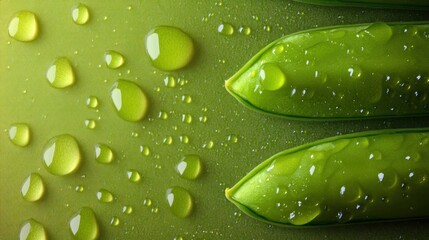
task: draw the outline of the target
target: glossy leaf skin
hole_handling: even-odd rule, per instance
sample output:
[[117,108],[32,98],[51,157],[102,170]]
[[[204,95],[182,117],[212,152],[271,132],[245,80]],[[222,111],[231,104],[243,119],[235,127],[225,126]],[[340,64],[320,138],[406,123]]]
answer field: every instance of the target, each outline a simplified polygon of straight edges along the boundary
[[295,1],[304,3],[322,5],[332,6],[357,7],[364,7],[385,8],[408,9],[425,10],[429,10],[429,2],[424,0],[295,0]]
[[376,118],[429,115],[429,82],[429,22],[418,23],[379,23],[329,27],[309,30],[288,35],[277,40],[260,51],[241,69],[225,83],[226,89],[243,104],[253,109],[267,113],[292,118],[321,120]]
[[362,222],[402,220],[429,217],[429,149],[429,128],[420,129],[382,130],[346,135],[325,139],[305,145],[286,150],[277,154],[260,164],[234,186],[226,191],[226,197],[245,213],[259,220],[272,224],[284,226],[320,226]]

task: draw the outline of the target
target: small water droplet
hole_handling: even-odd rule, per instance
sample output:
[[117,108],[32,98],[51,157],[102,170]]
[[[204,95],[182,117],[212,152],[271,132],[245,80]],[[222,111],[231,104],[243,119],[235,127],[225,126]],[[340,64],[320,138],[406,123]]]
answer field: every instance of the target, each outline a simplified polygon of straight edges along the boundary
[[237,136],[233,134],[230,135],[229,134],[227,138],[228,142],[234,143],[237,143],[238,141],[238,136]]
[[141,152],[143,156],[149,156],[151,151],[150,152],[150,148],[147,146],[142,146],[144,145],[140,146],[140,152]]
[[52,87],[62,89],[60,88],[65,88],[71,86],[75,83],[75,75],[72,66],[70,62],[67,58],[63,57],[61,57],[57,59],[53,61],[53,62],[48,69],[46,75],[46,77]]
[[24,147],[28,145],[30,141],[30,129],[28,125],[24,123],[17,123],[11,125],[8,130],[8,133],[10,141],[14,144],[21,147]]
[[246,26],[242,26],[240,27],[239,28],[239,32],[244,35],[246,36],[250,35],[251,31],[251,28]]
[[214,141],[211,140],[207,142],[202,145],[202,147],[208,149],[212,149],[213,148],[215,144],[214,145]]
[[111,51],[106,51],[104,54],[104,59],[106,64],[108,68],[112,69],[116,69],[120,67],[125,63],[125,59],[123,55],[120,53],[116,51],[110,50]]
[[91,208],[87,207],[83,207],[77,211],[70,219],[69,224],[69,228],[72,234],[75,239],[97,239],[99,235],[99,229],[97,220],[95,214]]
[[352,79],[359,79],[362,75],[362,69],[358,66],[351,66],[353,67],[349,67],[347,71],[348,71],[349,75]]
[[78,185],[75,187],[75,191],[79,193],[82,193],[84,190],[84,186],[80,185]]
[[134,121],[132,122],[140,121],[145,116],[148,106],[148,101],[146,95],[138,85],[130,81],[126,80],[117,80],[113,85],[110,91],[111,99],[117,113],[121,118],[127,121]]
[[201,160],[199,156],[194,154],[189,154],[191,155],[186,155],[182,157],[180,161],[176,166],[176,170],[182,178],[188,179],[189,180],[193,180],[199,177],[202,171],[202,164]]
[[101,202],[106,203],[111,203],[114,199],[114,198],[113,194],[109,191],[105,189],[100,189],[96,194],[97,199]]
[[72,7],[72,13],[71,13],[73,21],[77,24],[81,25],[86,24],[89,20],[90,16],[90,12],[87,6],[81,3],[77,4]]
[[175,216],[182,218],[188,217],[191,214],[193,206],[193,200],[191,194],[185,189],[181,187],[173,187],[166,190],[166,198],[171,211]]
[[152,204],[152,200],[150,198],[146,198],[143,202],[144,205],[150,207]]
[[96,128],[96,121],[92,119],[86,119],[84,122],[84,123],[86,127],[86,128],[91,129],[91,130]]
[[192,115],[188,114],[182,114],[182,122],[185,123],[190,124],[192,121]]
[[171,145],[173,143],[173,139],[172,136],[168,136],[164,138],[162,142],[164,143],[162,144]]
[[176,79],[172,76],[166,76],[164,79],[164,85],[168,87],[172,88],[176,87]]
[[188,104],[192,102],[192,97],[189,95],[184,95],[181,97],[181,101],[185,103],[189,103]]
[[146,51],[153,65],[160,70],[171,71],[180,69],[188,65],[191,61],[194,55],[194,43],[190,36],[178,28],[169,26],[160,26],[151,30],[146,36]]
[[279,55],[283,53],[285,49],[284,45],[283,44],[279,44],[277,45],[272,49],[272,53],[275,55]]
[[19,41],[26,42],[33,41],[38,36],[39,28],[38,22],[37,18],[35,14],[29,11],[21,11],[16,13],[9,23],[8,30],[9,36]]
[[188,144],[190,140],[188,136],[186,135],[181,135],[179,138],[181,143]]
[[261,85],[265,90],[273,91],[281,89],[286,83],[286,78],[283,72],[276,64],[272,63],[266,63],[261,66],[259,73]]
[[107,164],[111,163],[114,159],[114,154],[111,148],[108,146],[104,144],[98,144],[96,145],[95,146],[95,160],[100,163]]
[[133,207],[129,205],[125,205],[124,207],[123,205],[122,211],[123,213],[128,215],[132,213],[133,211]]
[[168,113],[163,111],[162,111],[158,113],[158,118],[164,120],[168,119]]
[[26,179],[23,184],[21,188],[21,193],[23,197],[26,201],[33,202],[37,201],[41,199],[44,193],[45,189],[43,180],[41,176],[37,173],[31,173]]
[[94,96],[89,96],[91,97],[88,97],[86,101],[86,105],[88,108],[95,109],[98,107],[99,103],[99,102],[98,98]]
[[46,231],[43,225],[37,221],[31,218],[31,219],[26,220],[21,224],[20,228],[19,239],[22,240],[44,240],[48,239]]
[[110,222],[111,226],[117,227],[118,225],[119,227],[120,221],[119,217],[115,216],[113,217],[112,218]]
[[138,171],[134,169],[131,169],[127,171],[127,178],[128,178],[130,182],[135,183],[140,182],[141,180],[141,175]]
[[223,35],[228,36],[232,35],[234,32],[234,28],[231,24],[227,23],[221,23],[218,27],[217,31]]
[[68,134],[59,135],[54,137],[47,142],[44,148],[43,155],[43,163],[49,172],[55,175],[62,176],[67,175],[77,170],[81,160],[81,154],[78,143],[75,138]]

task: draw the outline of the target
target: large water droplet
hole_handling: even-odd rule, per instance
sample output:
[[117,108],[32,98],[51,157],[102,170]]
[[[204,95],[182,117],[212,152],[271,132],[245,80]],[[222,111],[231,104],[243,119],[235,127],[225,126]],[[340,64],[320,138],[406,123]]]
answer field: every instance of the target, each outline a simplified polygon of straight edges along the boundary
[[114,156],[113,152],[110,147],[104,144],[97,144],[95,147],[95,160],[100,163],[106,164],[110,163],[114,160]]
[[45,190],[44,183],[41,176],[37,173],[31,173],[26,179],[23,184],[21,188],[21,193],[23,197],[26,201],[33,202],[37,201],[41,199],[43,195]]
[[50,139],[47,143],[44,148],[43,155],[43,162],[48,171],[52,174],[62,176],[67,175],[75,171],[78,167],[80,163],[81,159],[81,155],[80,151],[79,146],[75,138],[67,134],[63,134]]
[[301,163],[301,155],[299,154],[291,154],[289,155],[281,156],[277,157],[267,169],[267,171],[273,174],[278,175],[289,176],[293,174],[298,168]]
[[286,78],[283,72],[276,64],[272,63],[266,63],[261,66],[261,67],[259,71],[259,74],[262,87],[266,90],[273,91],[277,90],[281,88],[285,85],[286,81]]
[[202,165],[200,157],[197,155],[192,154],[188,155],[185,155],[176,166],[176,170],[179,174],[182,177],[189,180],[193,180],[197,178],[201,173],[202,169]]
[[109,203],[113,201],[114,199],[114,198],[113,194],[109,191],[105,189],[101,189],[97,192],[96,196],[99,201],[105,203]]
[[21,11],[17,13],[16,13],[12,19],[9,24],[8,31],[10,36],[16,40],[24,42],[32,41],[33,40],[37,37],[39,30],[38,21],[36,16],[34,13],[27,11]]
[[47,234],[45,229],[43,225],[37,221],[33,219],[28,219],[21,224],[20,228],[19,239],[22,240],[46,240],[47,238]]
[[110,51],[106,51],[104,54],[104,59],[107,66],[108,67],[112,69],[116,69],[122,66],[125,62],[123,55],[118,52],[111,50]]
[[184,67],[189,64],[193,57],[194,53],[194,46],[193,41],[188,34],[177,28],[169,26],[160,26],[151,30],[146,37],[146,51],[153,65],[158,69],[167,71],[176,70]]
[[28,145],[30,141],[30,129],[28,125],[24,123],[15,123],[17,124],[13,124],[9,127],[8,132],[9,138],[11,142],[18,146],[23,147]]
[[123,119],[129,121],[138,121],[142,119],[145,115],[148,107],[148,101],[146,95],[138,85],[130,81],[126,80],[117,80],[113,85],[110,92],[112,102],[115,108],[118,115]]
[[85,24],[89,21],[90,15],[90,14],[89,10],[87,6],[81,3],[77,4],[72,7],[72,18],[75,23],[81,25]]
[[46,76],[51,86],[59,89],[68,87],[73,85],[75,81],[75,75],[72,66],[70,62],[67,58],[63,57],[62,57],[53,61],[53,62],[48,69]]
[[365,29],[358,33],[358,37],[362,37],[369,36],[373,38],[376,41],[380,43],[384,43],[388,42],[391,38],[393,33],[391,27],[385,23],[379,22],[370,25]]
[[77,239],[97,239],[99,234],[99,229],[97,221],[95,214],[91,208],[87,207],[83,207],[77,212],[72,216],[69,222],[69,227],[74,238]]
[[175,216],[183,218],[187,217],[191,214],[193,206],[193,200],[191,194],[185,189],[181,187],[171,187],[173,188],[169,188],[166,192],[166,195],[167,201],[171,211]]

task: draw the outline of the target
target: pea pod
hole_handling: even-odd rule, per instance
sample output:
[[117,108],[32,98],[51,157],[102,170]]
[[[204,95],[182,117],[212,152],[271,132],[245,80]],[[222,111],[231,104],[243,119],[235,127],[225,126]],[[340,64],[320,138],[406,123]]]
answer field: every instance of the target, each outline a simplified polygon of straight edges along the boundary
[[341,136],[330,138],[284,151],[277,154],[260,164],[230,189],[226,189],[226,197],[245,213],[259,220],[272,224],[287,226],[327,225],[332,224],[374,221],[385,221],[414,218],[429,217],[429,137],[429,128],[422,129],[381,130]]
[[347,119],[429,115],[429,21],[419,23],[380,23],[327,27],[300,32],[285,36],[273,42],[259,52],[241,69],[225,83],[226,89],[243,104],[254,109],[267,113],[294,118],[309,119]]
[[364,7],[387,8],[395,8],[425,10],[429,10],[429,2],[425,0],[296,0],[294,1],[312,4],[332,6],[351,6]]

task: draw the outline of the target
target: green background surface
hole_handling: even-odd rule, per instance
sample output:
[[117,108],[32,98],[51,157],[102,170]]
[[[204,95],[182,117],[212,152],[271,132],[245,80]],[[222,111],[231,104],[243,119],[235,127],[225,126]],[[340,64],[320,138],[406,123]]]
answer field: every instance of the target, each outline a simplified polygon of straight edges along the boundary
[[[184,239],[389,239],[419,239],[429,235],[429,222],[425,220],[315,228],[282,228],[268,225],[247,217],[224,198],[224,189],[234,184],[259,163],[282,150],[323,138],[353,132],[376,129],[429,126],[427,118],[363,120],[327,122],[298,121],[264,115],[245,108],[226,92],[223,83],[265,45],[286,34],[314,27],[380,21],[406,21],[429,20],[428,12],[355,8],[339,8],[312,6],[283,0],[191,1],[84,1],[90,10],[90,21],[85,25],[76,25],[71,19],[71,9],[76,1],[22,1],[0,0],[0,129],[5,130],[0,136],[0,239],[17,239],[20,225],[25,219],[34,218],[45,226],[49,239],[70,239],[68,220],[82,206],[90,206],[97,216],[101,239],[172,239],[180,237]],[[190,65],[178,71],[164,72],[152,67],[144,49],[144,37],[151,29],[160,25],[176,26],[189,34],[195,42],[196,53]],[[41,163],[43,147],[50,138],[68,132],[78,140],[83,156],[81,167],[72,175],[61,177],[50,174]],[[117,116],[109,98],[110,86],[118,79],[126,79],[137,83],[147,94],[151,105],[145,119],[137,123],[126,122]],[[8,24],[14,13],[21,10],[30,10],[38,16],[40,27],[39,37],[34,41],[27,43],[18,42],[7,35]],[[63,55],[72,62],[76,75],[76,83],[73,87],[61,90],[50,87],[44,76],[52,60]],[[173,186],[180,186],[188,190],[194,198],[194,210],[188,218],[178,218],[171,213],[165,195],[166,190]],[[45,181],[46,191],[42,201],[28,204],[19,194],[24,179],[32,172],[38,172]],[[181,178],[174,168],[182,156],[188,154],[198,154],[202,160],[204,169],[200,178],[190,181]],[[7,128],[18,121],[30,124],[32,134],[30,144],[24,148],[13,145],[8,139]],[[111,147],[116,157],[114,162],[108,165],[99,164],[94,159],[94,145],[103,142]],[[126,61],[125,65],[115,71],[104,66],[103,53],[108,50],[114,50],[124,54]],[[110,190],[115,196],[113,203],[100,203],[95,194],[102,188]],[[126,176],[127,169],[136,169],[143,175],[140,183],[130,183]],[[226,36],[218,33],[218,25],[228,23],[235,27],[234,35]],[[92,94],[100,99],[98,111],[86,107],[85,101]],[[164,79],[169,76],[181,80],[185,84],[171,88],[164,85]],[[87,129],[84,123],[85,119],[96,119],[96,129]],[[148,146],[151,150],[150,156],[142,156],[139,146]],[[182,114],[192,114],[192,123],[182,123]],[[133,206],[133,212],[128,215],[121,212],[124,205]],[[250,27],[251,33],[247,36],[239,32],[240,26]],[[120,226],[110,226],[112,216],[119,216]],[[183,103],[180,98],[186,94],[192,97],[192,103]],[[179,138],[185,134],[190,140],[188,144],[182,143]],[[168,118],[163,120],[158,117],[160,112],[167,112]],[[79,184],[85,188],[83,192],[74,191]],[[151,199],[153,205],[145,206],[144,199]],[[237,142],[229,141],[230,136],[239,138]],[[165,142],[169,137],[173,140],[171,144]],[[207,122],[198,120],[206,116]]]

